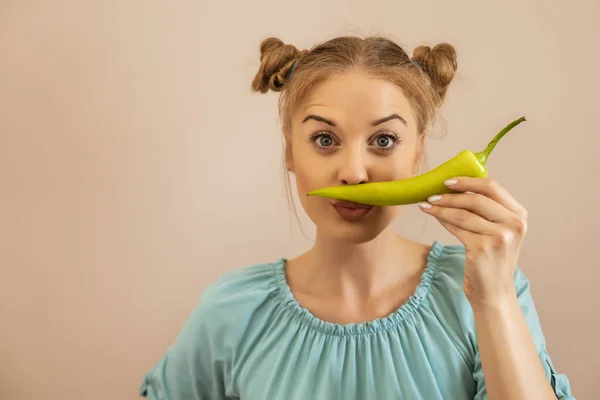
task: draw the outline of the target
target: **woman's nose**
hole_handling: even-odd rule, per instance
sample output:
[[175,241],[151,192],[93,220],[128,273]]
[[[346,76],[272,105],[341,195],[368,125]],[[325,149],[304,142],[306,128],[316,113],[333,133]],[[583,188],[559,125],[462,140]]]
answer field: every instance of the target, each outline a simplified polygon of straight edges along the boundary
[[366,183],[366,181],[365,179],[347,180],[345,180],[345,179],[341,181],[344,185],[357,184]]
[[368,180],[368,175],[367,168],[364,157],[359,150],[352,152],[348,152],[347,156],[340,160],[341,164],[339,169],[338,178],[343,185],[366,183]]

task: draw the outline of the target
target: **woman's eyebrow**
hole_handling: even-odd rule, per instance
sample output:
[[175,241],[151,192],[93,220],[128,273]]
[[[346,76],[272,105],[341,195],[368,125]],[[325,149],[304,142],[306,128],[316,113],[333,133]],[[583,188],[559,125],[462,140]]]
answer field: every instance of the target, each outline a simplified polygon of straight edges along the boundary
[[[333,127],[337,127],[336,123],[331,120],[325,118],[314,114],[311,114],[304,118],[303,123],[309,120],[313,120],[325,123]],[[386,117],[377,120],[372,122],[372,125],[375,126],[379,125],[383,123],[394,119],[398,119],[400,121],[405,125],[407,125],[406,120],[397,114],[393,114]]]
[[312,115],[308,115],[302,122],[303,123],[309,120],[315,120],[321,122],[323,122],[333,127],[335,127],[337,126],[334,122],[330,120],[317,115],[311,114]]
[[379,119],[373,122],[372,125],[375,126],[379,125],[390,120],[397,119],[401,121],[404,125],[408,125],[407,124],[406,120],[397,114],[392,114],[392,115]]

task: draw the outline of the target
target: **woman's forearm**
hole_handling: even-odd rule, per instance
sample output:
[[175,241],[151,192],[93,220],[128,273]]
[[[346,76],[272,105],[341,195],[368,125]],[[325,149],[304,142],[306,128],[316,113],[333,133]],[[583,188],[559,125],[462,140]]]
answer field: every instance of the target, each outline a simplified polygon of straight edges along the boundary
[[474,308],[475,321],[479,346],[481,361],[489,400],[509,399],[513,400],[528,399],[557,399],[546,377],[538,354],[516,295],[504,303]]

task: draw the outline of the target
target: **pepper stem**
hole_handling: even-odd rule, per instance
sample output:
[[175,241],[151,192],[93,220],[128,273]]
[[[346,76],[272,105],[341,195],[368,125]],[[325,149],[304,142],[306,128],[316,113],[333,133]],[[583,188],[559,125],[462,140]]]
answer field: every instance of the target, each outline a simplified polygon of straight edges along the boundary
[[509,124],[504,128],[491,140],[486,148],[482,151],[474,154],[480,162],[484,167],[488,158],[492,151],[500,140],[501,140],[503,136],[516,126],[522,122],[526,121],[526,117],[522,117],[514,121]]

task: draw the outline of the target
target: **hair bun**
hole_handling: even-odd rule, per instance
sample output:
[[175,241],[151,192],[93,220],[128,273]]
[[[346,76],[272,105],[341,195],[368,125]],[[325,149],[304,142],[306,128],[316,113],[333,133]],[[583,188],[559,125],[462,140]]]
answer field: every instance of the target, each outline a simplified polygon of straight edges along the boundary
[[420,65],[430,78],[432,84],[440,98],[440,103],[444,98],[449,85],[453,79],[458,66],[456,50],[453,46],[447,43],[441,43],[432,48],[428,46],[419,46],[414,50],[412,59]]
[[263,40],[260,46],[260,67],[252,82],[252,89],[257,92],[265,93],[269,90],[276,91],[281,91],[290,74],[293,63],[305,52],[298,50],[294,45],[286,44],[278,38],[271,37]]

